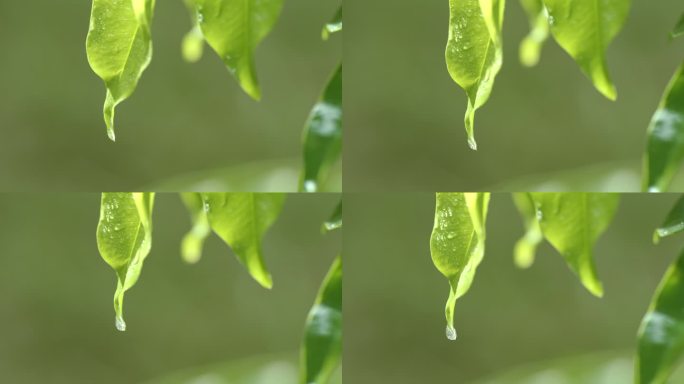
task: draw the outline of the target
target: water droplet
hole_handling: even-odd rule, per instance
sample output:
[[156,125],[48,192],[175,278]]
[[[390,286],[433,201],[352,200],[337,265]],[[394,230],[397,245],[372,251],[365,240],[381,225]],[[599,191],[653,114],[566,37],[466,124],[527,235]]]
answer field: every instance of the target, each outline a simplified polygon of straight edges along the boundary
[[126,330],[126,324],[124,320],[121,316],[117,315],[115,319],[115,325],[117,330],[122,332]]
[[457,339],[457,333],[455,329],[455,328],[450,325],[447,325],[446,330],[446,336],[448,339],[453,341]]
[[537,220],[541,221],[542,219],[543,221],[543,213],[541,209],[537,209],[536,212],[536,216]]
[[652,186],[648,188],[648,192],[651,193],[659,193],[661,192],[660,188],[655,186]]
[[205,212],[208,213],[210,212],[210,204],[208,202],[204,202],[204,203],[203,207]]
[[456,237],[456,233],[454,232],[450,232],[447,234],[447,238],[450,239],[454,239]]
[[468,143],[469,147],[473,150],[477,150],[477,144],[474,138],[470,137],[472,138],[468,138]]
[[316,192],[318,188],[316,181],[312,180],[306,180],[303,185],[305,193],[306,192]]

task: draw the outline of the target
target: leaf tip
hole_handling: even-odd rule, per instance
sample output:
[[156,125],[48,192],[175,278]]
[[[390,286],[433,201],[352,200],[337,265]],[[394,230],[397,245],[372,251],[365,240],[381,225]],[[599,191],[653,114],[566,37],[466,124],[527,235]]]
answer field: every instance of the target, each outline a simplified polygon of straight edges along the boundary
[[469,138],[468,136],[468,144],[469,148],[475,151],[478,149],[477,144],[474,138],[475,137],[470,136]]
[[122,332],[126,331],[126,324],[122,316],[120,315],[116,315],[115,320],[115,326],[117,330]]
[[448,324],[446,328],[446,335],[447,339],[451,341],[455,341],[457,338],[457,333],[455,329],[452,325]]

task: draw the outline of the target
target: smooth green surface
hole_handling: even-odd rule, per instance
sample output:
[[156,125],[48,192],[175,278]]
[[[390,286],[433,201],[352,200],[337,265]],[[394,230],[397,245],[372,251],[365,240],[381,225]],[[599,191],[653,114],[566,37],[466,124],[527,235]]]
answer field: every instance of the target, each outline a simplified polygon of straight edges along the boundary
[[109,138],[115,141],[114,121],[115,109],[118,104],[129,97],[134,91],[143,72],[149,64],[152,58],[151,24],[156,0],[93,0],[88,34],[86,44],[88,60],[93,71],[104,80],[107,90],[103,112]]
[[613,100],[617,99],[617,93],[609,72],[606,57],[607,48],[623,27],[630,10],[630,0],[543,0],[548,12],[552,35],[562,48],[572,56],[597,89],[608,99]]
[[115,323],[117,330],[126,331],[126,324],[123,317],[123,305],[124,295],[137,281],[141,272],[143,263],[150,252],[152,243],[152,212],[154,200],[154,193],[103,193],[101,200],[100,217],[97,227],[97,243],[100,254],[107,264],[115,270],[117,277],[117,286],[114,297],[114,307],[116,315]]
[[677,24],[671,34],[672,37],[676,37],[680,36],[684,34],[684,13],[680,18]]
[[342,335],[343,331],[342,304],[342,277],[343,273],[341,256],[337,256],[322,284],[321,288],[307,319],[304,340],[301,353],[301,384],[327,384],[342,360]]
[[514,250],[514,260],[516,265],[520,268],[528,268],[533,264],[537,248],[543,240],[543,234],[537,218],[537,211],[531,196],[527,193],[513,193],[513,200],[523,219],[525,230],[525,234],[516,244]]
[[663,222],[654,232],[654,243],[658,243],[661,239],[678,233],[684,230],[684,197],[681,197],[672,208]]
[[539,61],[542,48],[549,35],[549,23],[545,8],[542,0],[520,0],[521,4],[528,16],[530,27],[530,31],[525,38],[521,41],[519,50],[520,62],[524,65],[530,67],[535,66]]
[[638,335],[638,349],[636,362],[637,384],[665,384],[684,352],[684,251],[670,267],[666,273],[641,324]]
[[277,22],[282,6],[282,0],[194,0],[198,23],[204,37],[207,42],[223,61],[231,74],[233,74],[244,91],[256,100],[261,100],[261,91],[257,77],[256,65],[254,55],[257,47],[273,28]]
[[339,158],[342,148],[343,127],[342,122],[342,65],[338,65],[321,98],[314,107],[305,126],[303,141],[303,152],[304,164],[300,184],[300,191],[311,192],[318,192],[329,176],[331,168]]
[[430,240],[430,251],[433,263],[440,273],[446,277],[449,282],[450,288],[449,298],[446,303],[445,314],[447,324],[446,335],[449,340],[456,340],[457,334],[454,325],[454,312],[456,300],[465,294],[471,286],[476,270],[483,258],[485,250],[486,224],[487,211],[490,197],[489,193],[437,193],[434,224]]
[[324,27],[322,33],[322,38],[325,40],[329,39],[330,35],[331,35],[342,30],[343,24],[342,11],[342,7],[340,7],[333,18],[333,19],[328,22]]
[[181,245],[181,254],[184,260],[189,263],[195,263],[200,260],[205,241],[211,233],[211,227],[204,209],[204,203],[200,193],[192,192],[188,193],[181,193],[181,198],[188,210],[190,214],[192,222],[192,228],[183,238]]
[[343,213],[342,206],[343,202],[341,200],[333,212],[329,219],[325,221],[322,228],[324,232],[329,232],[338,229],[342,228],[343,222]]
[[503,19],[504,0],[485,1],[475,0],[449,0],[449,30],[445,56],[448,71],[454,81],[466,92],[468,99],[468,105],[464,121],[470,148],[476,150],[477,146],[474,136],[474,119],[476,110],[485,104],[491,93],[495,78],[502,65],[502,53],[501,30]]
[[281,211],[286,198],[286,194],[270,193],[203,193],[204,207],[210,225],[213,231],[227,243],[252,277],[265,288],[271,288],[273,284],[271,275],[265,264],[262,252],[262,239],[266,232],[276,221]]
[[684,62],[679,68],[668,85],[658,108],[653,116],[648,129],[648,139],[646,152],[644,160],[644,189],[653,192],[666,191],[670,185],[681,165],[684,154]]

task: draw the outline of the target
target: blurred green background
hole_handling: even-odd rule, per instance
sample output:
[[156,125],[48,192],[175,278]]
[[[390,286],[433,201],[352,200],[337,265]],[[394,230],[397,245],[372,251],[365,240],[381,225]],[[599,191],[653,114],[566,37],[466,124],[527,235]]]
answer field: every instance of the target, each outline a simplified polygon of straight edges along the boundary
[[407,1],[345,0],[345,17],[348,27],[345,33],[345,104],[347,129],[345,133],[345,191],[524,190],[635,190],[639,188],[640,166],[647,126],[667,83],[684,56],[684,40],[669,41],[669,34],[684,9],[679,0],[633,1],[630,16],[625,27],[609,49],[608,63],[619,94],[616,104],[603,98],[583,75],[573,60],[553,40],[546,43],[539,66],[529,70],[518,62],[518,44],[528,31],[528,21],[517,0],[507,2],[504,30],[504,66],[498,77],[490,101],[477,113],[475,127],[479,150],[475,153],[468,148],[463,123],[466,95],[450,78],[443,58],[448,28],[448,0],[415,2]]
[[[273,291],[265,290],[252,280],[221,240],[213,234],[207,241],[203,259],[196,265],[187,265],[181,259],[179,249],[182,236],[191,228],[190,217],[176,194],[159,194],[155,205],[153,247],[138,283],[126,294],[125,313],[129,331],[122,333],[115,330],[112,300],[116,284],[115,274],[99,257],[95,237],[99,211],[99,194],[0,194],[0,203],[0,383],[134,383],[166,376],[182,369],[205,379],[169,382],[264,384],[278,382],[296,384],[298,350],[306,317],[328,268],[341,248],[341,233],[321,234],[321,223],[327,219],[339,200],[339,194],[289,195],[281,216],[264,238],[264,252],[275,281]],[[218,380],[227,370],[232,380]],[[252,379],[240,381],[246,375]]]
[[[456,305],[457,340],[452,342],[445,338],[444,307],[449,288],[446,280],[433,266],[428,249],[434,214],[434,194],[392,194],[351,194],[345,197],[345,231],[344,235],[345,273],[352,283],[345,285],[345,328],[352,331],[345,333],[345,379],[352,383],[467,383],[497,375],[523,365],[535,364],[547,374],[538,380],[504,380],[493,383],[557,384],[592,383],[610,384],[631,382],[631,357],[635,349],[637,328],[661,277],[684,243],[681,237],[667,239],[657,246],[652,244],[652,234],[679,196],[673,195],[624,195],[613,223],[597,244],[595,251],[598,272],[605,288],[604,299],[595,298],[586,291],[553,248],[545,243],[540,247],[535,264],[528,270],[516,269],[512,256],[514,244],[525,231],[509,194],[494,194],[489,212],[486,254],[471,289]],[[579,365],[592,366],[595,358],[602,364],[609,361],[613,373],[598,381],[578,379],[565,380],[558,371],[569,364],[558,360],[576,358],[590,360]]]
[[[39,189],[92,192],[107,190],[128,190],[166,183],[167,179],[217,169],[209,178],[239,178],[237,185],[225,182],[231,189],[250,190],[265,188],[272,190],[294,190],[297,184],[302,130],[309,113],[341,57],[341,38],[336,37],[327,42],[321,41],[321,29],[337,10],[340,0],[310,1],[285,1],[281,17],[273,31],[258,48],[255,56],[264,99],[258,104],[242,92],[217,55],[207,48],[203,59],[197,64],[185,63],[181,56],[181,39],[191,27],[189,14],[181,0],[157,2],[153,31],[154,57],[132,97],[117,107],[117,143],[108,142],[102,115],[105,87],[88,65],[85,49],[91,2],[83,0],[37,1],[0,1],[0,43],[3,53],[0,65],[0,191],[33,191]],[[269,179],[269,183],[244,183],[245,173],[252,177]],[[198,190],[184,183],[180,189],[174,183],[170,189]]]

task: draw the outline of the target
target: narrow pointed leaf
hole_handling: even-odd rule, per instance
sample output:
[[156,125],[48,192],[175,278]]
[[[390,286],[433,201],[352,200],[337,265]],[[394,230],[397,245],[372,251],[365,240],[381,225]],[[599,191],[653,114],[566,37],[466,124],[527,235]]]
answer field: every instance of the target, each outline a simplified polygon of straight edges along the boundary
[[116,327],[121,331],[126,330],[126,324],[123,318],[123,307],[124,293],[135,284],[140,274],[145,259],[150,252],[152,241],[152,212],[154,200],[154,193],[102,193],[100,217],[97,229],[97,242],[99,251],[104,261],[114,269],[118,280],[117,287],[114,297],[114,307],[116,315]]
[[537,247],[543,240],[543,235],[537,217],[537,213],[531,196],[527,193],[515,193],[513,196],[514,202],[520,213],[524,221],[526,232],[524,236],[516,243],[514,253],[514,258],[516,265],[520,268],[528,268],[533,264]]
[[666,190],[671,183],[679,168],[684,157],[684,63],[682,63],[667,87],[659,106],[651,120],[648,130],[648,140],[644,163],[644,188],[652,192],[658,192]]
[[314,383],[323,384],[328,382],[332,374],[340,363],[342,356],[342,334],[343,330],[342,299],[342,259],[338,256],[335,260],[322,285],[315,303],[310,312],[306,321],[304,341],[301,350],[301,384],[307,384]]
[[672,38],[678,37],[684,35],[684,13],[680,18],[677,24],[671,34]]
[[597,89],[610,100],[616,100],[617,92],[609,74],[606,57],[606,52],[609,45],[623,27],[630,9],[630,0],[543,0],[548,12],[552,35],[562,48],[572,56],[586,76],[590,78]]
[[531,193],[537,212],[537,216],[543,235],[549,242],[564,258],[570,267],[577,275],[584,286],[593,294],[599,297],[603,296],[603,287],[597,275],[594,262],[593,251],[595,243],[611,222],[617,209],[620,195],[603,193]]
[[680,232],[684,231],[684,195],[676,203],[667,216],[662,225],[655,230],[653,238],[654,243],[658,243],[662,238],[670,236]]
[[445,55],[448,70],[453,80],[466,92],[468,99],[468,105],[464,121],[469,145],[473,149],[478,149],[474,136],[474,121],[475,111],[486,103],[491,93],[495,78],[501,67],[503,54],[500,33],[503,21],[504,0],[449,0],[450,15],[448,40]]
[[115,141],[114,121],[115,109],[118,104],[129,97],[134,91],[143,72],[148,66],[152,58],[151,25],[155,0],[93,0],[89,29],[86,44],[87,55],[89,63],[94,72],[104,81],[107,89],[104,107],[104,117],[110,139]]
[[531,67],[536,65],[539,61],[541,50],[549,35],[549,23],[545,8],[542,0],[520,0],[521,4],[526,12],[529,19],[530,31],[520,44],[519,53],[521,63],[526,66]]
[[649,309],[642,321],[638,334],[638,351],[636,361],[636,384],[665,384],[684,351],[684,252],[682,252],[669,268],[659,286],[652,301]]
[[207,42],[223,61],[231,74],[233,74],[244,91],[257,101],[262,97],[257,77],[254,54],[257,47],[273,28],[279,16],[282,6],[282,0],[194,0],[199,24],[202,34]]
[[342,31],[343,26],[342,11],[342,7],[340,7],[332,20],[327,23],[324,27],[322,33],[322,38],[325,40],[329,39],[330,35],[337,32]]
[[264,287],[270,289],[272,285],[272,279],[263,259],[261,242],[263,237],[279,216],[285,199],[285,194],[273,193],[203,193],[202,196],[204,201],[206,213],[212,230],[228,244],[242,264],[246,267],[251,276]]
[[203,55],[204,45],[204,38],[198,20],[198,15],[196,11],[194,0],[185,0],[185,3],[190,13],[192,24],[192,28],[184,37],[182,43],[182,50],[183,58],[188,62],[193,63],[199,61]]
[[486,218],[490,197],[490,193],[437,193],[434,225],[430,241],[430,247],[432,260],[437,269],[448,279],[450,286],[450,293],[446,304],[445,313],[447,324],[447,337],[451,340],[456,340],[456,332],[454,326],[454,311],[456,300],[468,291],[472,283],[476,270],[484,255]]
[[330,169],[339,158],[342,147],[342,66],[340,65],[333,75],[320,100],[314,107],[310,115],[304,131],[303,142],[304,151],[303,155],[304,165],[300,183],[300,191],[307,192],[316,192],[322,183],[327,179]]
[[183,237],[181,248],[181,253],[184,260],[189,263],[195,263],[199,261],[201,257],[204,242],[211,232],[211,228],[206,214],[204,208],[204,203],[201,194],[197,193],[181,193],[181,198],[188,209],[191,215],[193,226],[191,230]]
[[323,225],[323,232],[329,232],[338,229],[342,228],[343,219],[342,212],[342,201],[340,201],[335,210],[331,216]]

